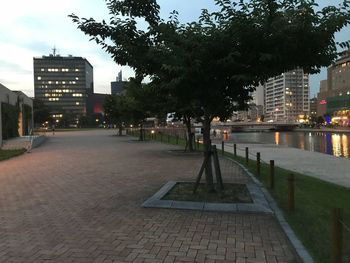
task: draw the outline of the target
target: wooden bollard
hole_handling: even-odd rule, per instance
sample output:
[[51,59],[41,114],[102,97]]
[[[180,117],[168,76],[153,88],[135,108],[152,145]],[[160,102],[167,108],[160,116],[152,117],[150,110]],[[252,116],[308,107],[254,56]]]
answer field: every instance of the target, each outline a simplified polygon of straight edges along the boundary
[[238,145],[234,144],[234,157],[238,156],[237,155],[237,146]]
[[245,147],[245,153],[246,163],[248,166],[249,160],[249,151],[248,147]]
[[274,160],[270,160],[270,170],[269,183],[270,189],[274,189],[274,175],[275,173]]
[[222,145],[221,148],[222,152],[222,156],[224,156],[224,141],[222,141]]
[[294,174],[290,174],[288,177],[288,211],[294,211],[295,207],[294,197],[295,179]]
[[343,209],[339,208],[333,208],[332,211],[332,215],[331,236],[331,262],[334,263],[343,262],[342,260],[343,238],[343,226],[341,222],[343,219]]
[[257,176],[260,177],[260,152],[257,152]]

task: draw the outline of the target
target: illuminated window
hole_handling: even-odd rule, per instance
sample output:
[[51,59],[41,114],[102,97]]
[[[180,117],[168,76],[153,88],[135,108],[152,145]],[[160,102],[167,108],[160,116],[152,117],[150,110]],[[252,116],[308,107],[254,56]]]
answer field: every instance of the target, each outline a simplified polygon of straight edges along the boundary
[[41,68],[42,73],[44,71],[46,70],[43,68]]
[[39,76],[38,75],[37,80],[41,80],[41,76]]
[[77,72],[81,71],[79,69],[75,69],[76,73]]
[[78,102],[74,103],[77,105],[80,105],[80,103]]
[[74,78],[77,80],[79,80],[79,77]]

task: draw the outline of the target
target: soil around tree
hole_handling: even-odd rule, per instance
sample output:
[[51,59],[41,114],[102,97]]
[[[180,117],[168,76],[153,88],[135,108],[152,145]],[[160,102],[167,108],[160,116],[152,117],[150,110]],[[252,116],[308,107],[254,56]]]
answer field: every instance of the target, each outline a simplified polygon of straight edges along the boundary
[[246,186],[247,185],[242,184],[224,183],[224,191],[220,192],[216,186],[216,192],[208,193],[206,188],[206,184],[202,183],[199,186],[195,194],[193,194],[193,191],[195,184],[194,182],[178,182],[161,200],[187,201],[196,202],[219,203],[252,203],[252,199]]

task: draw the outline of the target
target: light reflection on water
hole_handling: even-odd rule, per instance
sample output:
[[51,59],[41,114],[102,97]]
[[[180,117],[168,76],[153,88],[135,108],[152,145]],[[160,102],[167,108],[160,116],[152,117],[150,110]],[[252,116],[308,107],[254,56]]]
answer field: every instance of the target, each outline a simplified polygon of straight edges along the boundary
[[305,150],[319,152],[340,157],[350,158],[350,133],[315,132],[241,132],[239,133],[230,133],[227,138],[229,142],[246,143],[264,143],[288,146]]

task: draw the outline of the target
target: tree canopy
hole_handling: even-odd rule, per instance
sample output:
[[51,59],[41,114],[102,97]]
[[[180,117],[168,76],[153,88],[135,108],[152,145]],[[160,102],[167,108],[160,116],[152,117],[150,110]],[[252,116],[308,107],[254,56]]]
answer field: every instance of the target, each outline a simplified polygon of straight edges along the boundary
[[[109,21],[96,22],[93,18],[81,19],[75,15],[70,15],[78,28],[88,35],[108,52],[117,63],[130,66],[134,69],[139,80],[149,76],[153,85],[157,86],[171,107],[181,114],[187,112],[203,123],[204,133],[204,143],[206,152],[210,151],[210,123],[214,117],[228,118],[234,110],[246,108],[250,97],[250,93],[254,87],[270,78],[296,68],[303,68],[305,72],[314,73],[319,71],[321,67],[330,65],[337,57],[337,44],[333,35],[350,22],[350,0],[345,0],[338,6],[329,6],[318,10],[315,0],[214,0],[219,11],[211,12],[203,8],[201,16],[195,21],[185,24],[179,23],[177,12],[172,12],[168,21],[160,18],[160,8],[156,0],[106,0],[111,16]],[[144,21],[147,25],[145,30],[139,26],[139,21]]]

